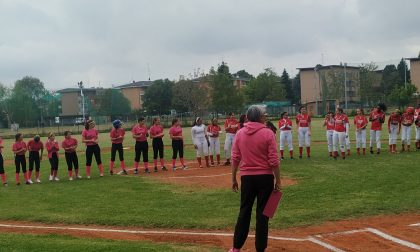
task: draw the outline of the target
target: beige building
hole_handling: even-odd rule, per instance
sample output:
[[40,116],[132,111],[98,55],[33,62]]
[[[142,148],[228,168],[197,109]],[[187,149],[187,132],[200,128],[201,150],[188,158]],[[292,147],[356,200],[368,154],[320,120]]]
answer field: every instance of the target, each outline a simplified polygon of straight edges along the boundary
[[300,72],[301,94],[301,103],[308,105],[308,108],[312,114],[324,114],[329,110],[333,110],[338,104],[345,109],[347,101],[347,108],[351,108],[360,102],[360,97],[359,90],[360,84],[359,67],[346,66],[342,65],[330,65],[328,66],[321,66],[306,68],[297,68]]
[[409,58],[410,62],[410,71],[411,83],[417,87],[418,92],[420,92],[420,57],[416,58]]
[[[68,88],[56,91],[61,95],[61,111],[62,109],[61,117],[75,117],[83,115],[83,101],[80,88]],[[105,90],[102,88],[83,88],[83,92],[85,100],[85,105],[84,109],[85,111],[85,115],[89,115],[90,111],[96,102],[95,98],[99,93]]]
[[143,98],[145,91],[149,86],[153,84],[153,81],[136,81],[138,82],[133,81],[132,83],[121,85],[114,88],[121,90],[122,94],[130,101],[132,111],[133,110],[138,110],[143,108],[143,103],[144,99]]

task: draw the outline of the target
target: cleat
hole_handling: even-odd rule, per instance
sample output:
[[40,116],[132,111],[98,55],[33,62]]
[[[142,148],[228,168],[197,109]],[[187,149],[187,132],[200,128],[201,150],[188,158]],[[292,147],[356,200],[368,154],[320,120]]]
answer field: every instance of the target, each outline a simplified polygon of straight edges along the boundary
[[38,177],[35,182],[37,183],[41,183],[40,179]]
[[156,167],[154,167],[154,172],[158,172],[158,168]]
[[281,157],[281,160],[284,160],[284,157]]
[[182,168],[182,170],[187,170],[189,168],[185,165],[183,165]]
[[114,174],[112,170],[110,171],[110,175],[113,175]]
[[90,179],[92,177],[88,176],[87,175],[87,179]]
[[164,166],[162,166],[161,169],[163,171],[168,171],[168,169]]
[[4,183],[3,184],[4,187],[8,187],[8,183],[6,182]]
[[20,184],[20,182],[17,182],[16,185],[19,186]]
[[82,179],[82,176],[81,175],[77,175],[76,178],[78,179]]
[[232,164],[228,161],[227,160],[224,164],[224,166],[230,166]]
[[134,174],[138,174],[138,169],[134,169]]
[[302,156],[299,156],[299,159],[302,159]]
[[59,181],[60,179],[58,177],[54,177],[54,181]]
[[73,177],[69,177],[69,181],[73,181]]
[[26,181],[25,183],[26,185],[30,185],[32,184],[28,181]]
[[172,171],[177,171],[175,170],[177,169],[175,165],[172,169],[174,170]]
[[295,158],[291,157],[289,158],[293,160]]
[[53,181],[53,176],[51,174],[49,177],[49,181]]
[[150,170],[147,168],[145,168],[144,173],[150,173]]
[[100,177],[103,177],[104,176],[103,172],[101,175],[100,173]]
[[33,184],[33,182],[30,178],[27,182],[29,182],[29,184]]

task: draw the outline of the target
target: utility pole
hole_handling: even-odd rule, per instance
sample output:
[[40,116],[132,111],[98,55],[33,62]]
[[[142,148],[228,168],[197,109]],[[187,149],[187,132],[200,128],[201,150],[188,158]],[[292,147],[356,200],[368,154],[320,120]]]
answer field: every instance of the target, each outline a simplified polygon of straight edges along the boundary
[[82,100],[82,109],[83,123],[85,120],[85,103],[83,91],[83,82],[81,81],[77,83],[80,89],[80,93]]
[[347,111],[348,107],[348,103],[347,99],[348,101],[347,94],[347,78],[346,69],[347,63],[344,63],[344,85],[345,91],[344,89],[345,93],[345,108]]

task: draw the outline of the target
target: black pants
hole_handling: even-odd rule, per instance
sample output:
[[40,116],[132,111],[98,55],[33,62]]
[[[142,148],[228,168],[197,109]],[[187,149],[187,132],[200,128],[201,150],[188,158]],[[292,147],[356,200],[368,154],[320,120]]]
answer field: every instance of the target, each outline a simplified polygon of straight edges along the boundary
[[111,161],[114,162],[115,160],[117,150],[119,155],[119,160],[122,161],[124,161],[124,158],[123,147],[122,143],[117,144],[113,143],[112,142],[111,153]]
[[148,151],[149,147],[148,146],[148,142],[146,141],[136,141],[135,148],[135,162],[139,162],[140,160],[141,155],[143,155],[143,162],[148,162]]
[[22,168],[22,170],[25,174],[26,170],[26,159],[25,155],[15,155],[15,159],[16,173],[20,173],[20,169]]
[[70,152],[72,153],[65,152],[65,157],[68,169],[68,171],[71,171],[74,166],[75,171],[76,170],[79,169],[78,158],[76,152]]
[[241,177],[241,200],[240,211],[235,228],[234,241],[234,247],[240,249],[244,244],[248,235],[252,210],[255,198],[257,198],[256,219],[256,225],[255,246],[257,252],[263,251],[267,248],[268,230],[268,220],[270,219],[262,214],[265,206],[274,187],[274,175],[247,175]]
[[40,170],[40,156],[38,151],[30,151],[29,154],[29,171],[33,171],[34,165],[35,163],[35,168],[38,173]]
[[102,163],[101,158],[101,154],[99,145],[95,144],[96,145],[88,145],[86,148],[86,166],[91,166],[92,162],[92,157],[94,154],[97,165],[101,165]]
[[162,159],[164,156],[164,147],[162,138],[153,138],[152,144],[153,148],[153,159],[157,159],[158,154],[159,152],[159,157]]
[[51,166],[51,170],[58,170],[58,168],[59,162],[57,153],[52,153],[52,157],[50,158],[49,159],[50,164]]
[[4,174],[5,173],[4,168],[4,162],[3,157],[1,152],[0,154],[0,174]]
[[178,151],[179,153],[179,157],[182,158],[183,158],[184,151],[183,148],[183,140],[172,140],[172,146],[173,152],[172,159],[176,159],[177,157]]

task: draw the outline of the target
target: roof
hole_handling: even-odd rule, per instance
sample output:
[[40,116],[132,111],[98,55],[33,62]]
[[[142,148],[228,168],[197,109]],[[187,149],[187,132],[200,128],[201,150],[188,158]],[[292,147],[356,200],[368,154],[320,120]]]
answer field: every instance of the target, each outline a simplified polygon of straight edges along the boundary
[[[64,88],[66,89],[57,90],[56,93],[61,93],[59,94],[66,93],[71,93],[80,92],[80,88]],[[89,91],[93,92],[99,90],[103,90],[103,88],[83,88],[83,92],[91,92]]]
[[416,57],[418,58],[406,58],[407,60],[414,61],[420,61],[420,57]]
[[[344,68],[344,65],[329,65],[325,66],[321,66],[317,69],[323,70],[322,69],[341,68]],[[303,71],[315,70],[316,66],[314,67],[309,67],[297,68],[298,70]],[[360,67],[350,66],[346,66],[346,69],[360,69]]]
[[118,86],[114,87],[118,89],[130,88],[143,87],[147,87],[153,84],[153,81],[134,81],[131,83],[125,84]]

